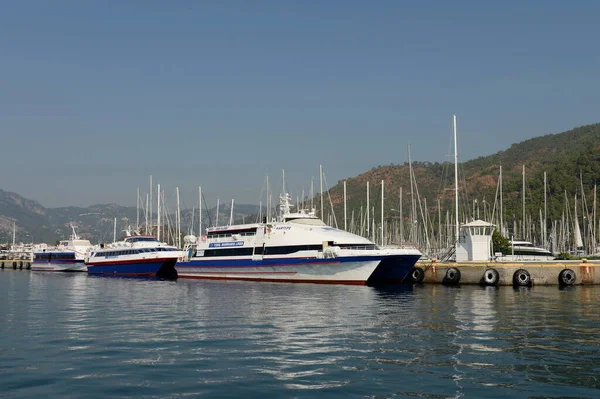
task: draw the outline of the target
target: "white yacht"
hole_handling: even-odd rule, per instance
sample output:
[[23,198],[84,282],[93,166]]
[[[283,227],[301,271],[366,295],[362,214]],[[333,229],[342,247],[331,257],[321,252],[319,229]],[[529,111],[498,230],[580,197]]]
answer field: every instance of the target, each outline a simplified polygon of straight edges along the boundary
[[555,259],[555,255],[551,252],[544,248],[535,246],[530,241],[519,241],[515,240],[510,242],[512,246],[512,250],[510,254],[506,254],[496,259],[499,261],[547,261]]

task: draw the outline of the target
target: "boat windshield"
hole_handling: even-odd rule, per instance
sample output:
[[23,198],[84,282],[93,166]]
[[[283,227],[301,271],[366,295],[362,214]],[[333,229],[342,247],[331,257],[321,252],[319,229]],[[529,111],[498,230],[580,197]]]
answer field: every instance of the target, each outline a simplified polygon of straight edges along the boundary
[[298,218],[294,219],[286,219],[287,222],[290,223],[307,225],[322,226],[326,226],[326,224],[321,220],[317,218]]
[[155,242],[159,241],[155,238],[153,237],[130,237],[125,239],[125,241],[130,243],[137,242]]

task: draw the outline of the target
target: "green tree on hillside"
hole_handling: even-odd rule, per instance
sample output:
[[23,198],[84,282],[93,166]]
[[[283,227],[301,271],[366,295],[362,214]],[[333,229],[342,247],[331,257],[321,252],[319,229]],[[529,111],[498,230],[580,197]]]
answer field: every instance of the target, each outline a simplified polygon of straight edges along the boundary
[[512,253],[511,245],[508,239],[502,236],[498,230],[494,230],[492,236],[493,253],[500,252],[505,255]]

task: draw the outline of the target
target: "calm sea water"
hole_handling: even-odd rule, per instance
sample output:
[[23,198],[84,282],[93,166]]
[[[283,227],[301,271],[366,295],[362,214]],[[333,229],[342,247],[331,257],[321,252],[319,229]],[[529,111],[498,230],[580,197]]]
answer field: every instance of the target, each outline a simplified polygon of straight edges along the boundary
[[579,287],[564,291],[556,287],[535,287],[531,289],[426,286],[378,288],[318,285],[197,281],[181,280],[174,282],[92,277],[80,274],[48,274],[13,270],[0,272],[0,397],[21,398],[191,397],[280,398],[416,397],[421,398],[474,397],[600,398],[600,287]]

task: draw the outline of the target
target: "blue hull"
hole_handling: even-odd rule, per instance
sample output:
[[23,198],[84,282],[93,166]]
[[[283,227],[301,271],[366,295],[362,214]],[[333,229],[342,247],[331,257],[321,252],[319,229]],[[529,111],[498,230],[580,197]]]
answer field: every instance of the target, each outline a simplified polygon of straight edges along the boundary
[[400,256],[392,256],[384,258],[369,278],[367,282],[368,285],[384,284],[389,283],[402,283],[406,281],[407,276],[416,263],[420,259],[420,255],[404,255]]
[[88,274],[93,275],[128,277],[160,277],[170,279],[177,279],[177,273],[174,267],[176,260],[173,259],[168,261],[143,262],[115,263],[114,264],[108,263],[97,265],[87,265]]

